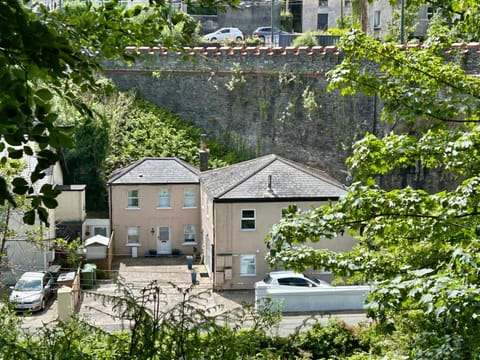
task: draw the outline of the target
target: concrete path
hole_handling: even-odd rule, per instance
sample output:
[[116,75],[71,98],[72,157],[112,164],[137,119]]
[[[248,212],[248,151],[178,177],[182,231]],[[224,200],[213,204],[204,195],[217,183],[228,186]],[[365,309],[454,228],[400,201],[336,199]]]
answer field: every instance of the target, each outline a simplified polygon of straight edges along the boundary
[[[110,297],[123,297],[123,292],[126,288],[134,297],[139,297],[143,289],[154,281],[160,290],[162,311],[166,311],[178,305],[184,299],[183,292],[193,297],[206,309],[210,309],[212,313],[228,315],[245,304],[249,304],[253,307],[255,299],[254,290],[233,290],[213,292],[211,282],[203,265],[193,265],[193,269],[197,272],[197,283],[192,286],[191,270],[187,268],[185,257],[125,258],[116,259],[113,265],[113,270],[110,275],[127,286],[121,288],[111,280],[98,280],[96,285],[91,289],[83,290],[77,315],[93,325],[101,327],[107,331],[125,330],[129,328],[129,323],[119,318],[118,313],[106,299]],[[271,332],[284,336],[290,334],[299,326],[310,326],[313,315],[317,321],[326,322],[332,317],[336,317],[350,325],[354,325],[368,320],[363,313],[340,313],[336,314],[288,314],[283,315],[280,325]],[[39,328],[55,322],[57,315],[57,306],[55,298],[46,311],[24,317],[24,328]]]

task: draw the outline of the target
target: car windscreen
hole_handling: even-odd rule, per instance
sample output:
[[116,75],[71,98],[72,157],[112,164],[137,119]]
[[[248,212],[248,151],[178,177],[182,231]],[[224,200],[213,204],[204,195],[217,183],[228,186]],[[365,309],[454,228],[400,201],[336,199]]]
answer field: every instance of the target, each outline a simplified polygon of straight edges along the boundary
[[21,291],[40,291],[41,289],[41,280],[39,279],[20,279],[15,286],[14,290]]
[[316,286],[310,282],[306,279],[297,277],[287,277],[285,278],[279,278],[278,281],[279,285],[291,286],[300,287],[309,287]]
[[318,285],[330,285],[325,281],[323,281],[319,279],[312,277],[306,274],[304,274],[304,276],[313,282]]

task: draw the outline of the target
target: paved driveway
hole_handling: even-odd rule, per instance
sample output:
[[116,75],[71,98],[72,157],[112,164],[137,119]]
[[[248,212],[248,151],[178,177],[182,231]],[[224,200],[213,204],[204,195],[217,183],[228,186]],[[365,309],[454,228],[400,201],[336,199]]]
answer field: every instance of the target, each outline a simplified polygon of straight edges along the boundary
[[[187,267],[185,257],[157,257],[155,258],[120,258],[115,260],[111,277],[121,279],[134,296],[139,296],[142,289],[153,281],[159,286],[163,295],[164,305],[163,310],[176,306],[182,299],[181,291],[191,287],[191,272]],[[114,316],[111,303],[104,301],[104,296],[123,296],[122,290],[111,280],[98,280],[95,286],[91,289],[82,291],[81,299],[79,304],[78,315],[92,325],[99,326],[108,331],[128,329],[129,323]],[[233,290],[217,292],[212,292],[210,279],[206,275],[206,271],[204,265],[194,265],[193,267],[197,272],[197,282],[188,294],[195,296],[201,293],[201,299],[205,308],[214,309],[218,312],[229,312],[245,303],[254,305],[254,290]],[[24,317],[24,327],[29,328],[41,327],[57,320],[57,300],[54,298],[47,310]],[[279,329],[280,335],[286,335],[313,315],[311,314],[289,314],[283,316]],[[333,315],[352,325],[365,321],[367,317],[362,313],[341,313]],[[317,317],[318,321],[327,322],[331,315]]]
[[[182,292],[188,292],[187,297],[191,296],[203,302],[203,307],[211,309],[215,308],[216,312],[229,312],[233,309],[241,307],[245,303],[254,304],[254,290],[241,291],[237,290],[233,291],[213,292],[211,282],[203,265],[194,264],[193,268],[197,274],[196,279],[196,284],[191,288],[192,282],[191,270],[188,269],[185,257],[180,257],[128,258],[117,258],[113,265],[114,272],[113,276],[118,278],[134,296],[140,296],[142,290],[153,282],[161,289],[163,306],[161,310],[167,310],[177,305],[183,300]],[[111,296],[122,296],[122,290],[112,282],[104,282],[100,281],[93,289],[84,291],[80,305],[79,315],[86,318],[89,323],[108,329],[128,326],[124,322],[112,318],[111,306],[103,301],[102,295]]]

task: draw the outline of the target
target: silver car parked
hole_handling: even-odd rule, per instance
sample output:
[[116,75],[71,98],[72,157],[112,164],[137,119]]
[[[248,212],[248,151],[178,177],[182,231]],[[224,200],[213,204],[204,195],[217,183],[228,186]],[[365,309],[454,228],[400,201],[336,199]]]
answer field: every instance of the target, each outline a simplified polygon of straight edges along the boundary
[[45,272],[25,272],[20,278],[12,289],[13,290],[9,297],[10,302],[13,302],[15,311],[36,311],[45,309],[47,301],[54,293],[55,279],[51,273]]
[[235,27],[226,27],[218,30],[212,33],[211,33],[204,35],[204,39],[210,41],[216,41],[231,40],[240,41],[244,39],[244,36],[240,29],[239,29]]

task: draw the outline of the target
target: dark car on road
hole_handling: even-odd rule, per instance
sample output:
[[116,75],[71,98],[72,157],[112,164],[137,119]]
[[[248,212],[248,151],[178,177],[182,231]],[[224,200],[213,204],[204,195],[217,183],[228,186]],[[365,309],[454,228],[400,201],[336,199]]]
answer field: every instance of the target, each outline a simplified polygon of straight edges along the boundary
[[[253,31],[252,36],[253,37],[257,37],[263,40],[267,37],[271,36],[272,32],[271,27],[258,27],[257,29]],[[274,36],[279,35],[288,35],[289,33],[285,31],[283,31],[275,27],[273,27],[273,34]]]

